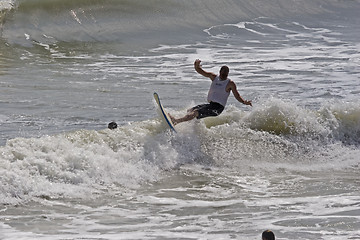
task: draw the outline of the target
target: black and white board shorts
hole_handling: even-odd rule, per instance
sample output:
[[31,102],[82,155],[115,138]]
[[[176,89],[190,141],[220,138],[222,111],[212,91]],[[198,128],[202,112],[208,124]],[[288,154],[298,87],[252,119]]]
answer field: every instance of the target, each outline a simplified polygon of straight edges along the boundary
[[211,103],[198,105],[189,110],[193,111],[196,110],[199,114],[198,113],[197,119],[199,119],[212,116],[217,116],[221,114],[225,107],[220,104],[215,102],[209,102]]

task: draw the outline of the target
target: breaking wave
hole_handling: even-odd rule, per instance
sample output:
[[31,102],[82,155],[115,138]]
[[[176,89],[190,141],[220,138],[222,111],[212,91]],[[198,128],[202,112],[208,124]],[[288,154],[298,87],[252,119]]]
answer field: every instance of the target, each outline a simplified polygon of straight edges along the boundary
[[316,111],[305,109],[288,102],[272,99],[256,107],[250,112],[244,112],[232,106],[223,114],[216,118],[208,118],[201,121],[181,124],[177,126],[179,134],[171,134],[159,119],[130,123],[113,130],[81,130],[37,138],[17,138],[9,140],[6,145],[0,148],[0,178],[2,182],[0,196],[1,204],[14,204],[25,201],[43,199],[96,197],[103,194],[117,195],[147,183],[159,180],[163,176],[185,164],[194,164],[209,168],[231,169],[244,176],[249,171],[329,171],[347,168],[357,168],[360,140],[360,104],[333,104]]

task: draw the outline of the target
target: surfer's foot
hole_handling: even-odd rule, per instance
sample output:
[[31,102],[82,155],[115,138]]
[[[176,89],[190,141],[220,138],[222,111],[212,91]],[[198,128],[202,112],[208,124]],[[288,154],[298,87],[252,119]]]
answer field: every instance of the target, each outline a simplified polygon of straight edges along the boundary
[[176,125],[178,122],[177,121],[172,115],[168,114],[173,124]]

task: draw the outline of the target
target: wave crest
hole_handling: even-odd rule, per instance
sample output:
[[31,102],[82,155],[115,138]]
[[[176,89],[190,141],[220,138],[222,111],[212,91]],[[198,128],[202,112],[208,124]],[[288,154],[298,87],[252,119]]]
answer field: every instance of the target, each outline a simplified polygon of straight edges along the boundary
[[107,42],[112,41],[129,42],[146,37],[148,41],[162,34],[169,37],[175,34],[177,37],[188,34],[201,34],[203,30],[218,24],[231,23],[236,23],[260,17],[278,17],[327,13],[333,12],[335,8],[350,8],[357,3],[352,2],[340,3],[336,1],[330,1],[318,0],[314,1],[304,0],[293,2],[283,0],[272,2],[262,0],[252,1],[247,0],[237,1],[207,1],[206,4],[199,0],[185,1],[174,1],[152,0],[145,1],[137,0],[130,1],[124,0],[117,1],[113,0],[106,1],[96,0],[80,0],[76,1],[66,0],[20,0],[16,2],[7,0],[0,8],[0,12],[14,10],[2,18],[2,36],[9,44],[19,44],[25,46],[30,46],[39,42],[46,44],[60,42]]

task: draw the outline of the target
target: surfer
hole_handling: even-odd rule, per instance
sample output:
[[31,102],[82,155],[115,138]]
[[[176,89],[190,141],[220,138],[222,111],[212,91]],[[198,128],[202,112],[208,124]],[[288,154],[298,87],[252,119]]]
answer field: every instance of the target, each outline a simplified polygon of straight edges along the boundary
[[201,60],[197,59],[194,63],[195,70],[200,74],[208,78],[212,81],[208,94],[208,98],[207,99],[209,103],[205,104],[198,105],[188,110],[185,116],[177,119],[170,115],[171,120],[175,125],[182,122],[189,121],[195,118],[199,119],[212,116],[217,116],[221,114],[225,107],[228,98],[231,92],[238,101],[246,105],[252,106],[251,101],[244,100],[241,96],[237,90],[236,84],[228,78],[229,70],[228,66],[222,66],[220,70],[218,76],[214,73],[203,70],[200,64]]
[[262,234],[262,240],[275,240],[275,236],[273,232],[269,230],[265,230]]

